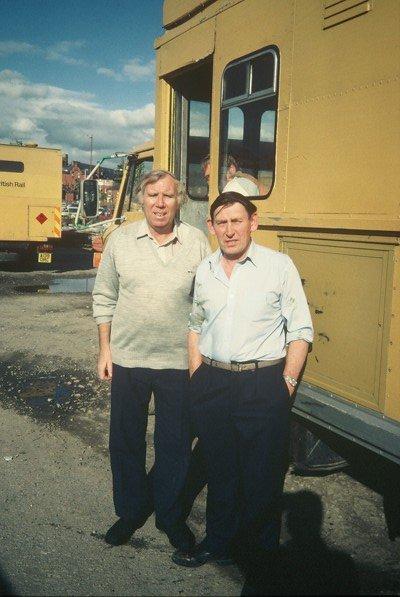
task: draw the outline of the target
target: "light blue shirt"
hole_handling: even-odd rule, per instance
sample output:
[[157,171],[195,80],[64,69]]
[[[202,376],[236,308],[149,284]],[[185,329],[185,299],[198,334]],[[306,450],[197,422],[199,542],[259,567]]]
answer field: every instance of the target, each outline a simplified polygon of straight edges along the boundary
[[313,339],[313,328],[310,313],[298,271],[289,256],[256,244],[252,240],[246,257],[235,265],[230,278],[226,276],[221,263],[221,250],[217,251],[203,260],[197,269],[193,304],[188,328],[200,334],[199,348],[202,355],[222,362],[277,359],[286,355],[286,345],[292,341],[301,339],[311,343]]

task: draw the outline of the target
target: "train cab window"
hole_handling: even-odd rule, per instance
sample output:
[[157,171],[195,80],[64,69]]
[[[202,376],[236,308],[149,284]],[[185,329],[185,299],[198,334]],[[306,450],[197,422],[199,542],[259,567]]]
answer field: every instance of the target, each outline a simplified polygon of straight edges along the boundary
[[239,140],[243,141],[244,129],[244,114],[240,107],[235,107],[229,110],[228,117],[228,138],[233,139]]
[[196,101],[189,101],[188,112],[188,117],[189,127],[187,141],[187,165],[186,169],[187,189],[190,196],[194,199],[203,199],[207,197],[207,183],[204,177],[201,167],[201,161],[209,152],[210,124],[210,105],[208,102]]
[[5,172],[22,173],[24,170],[24,165],[22,162],[16,161],[4,160],[0,160],[0,172]]
[[202,160],[209,154],[210,136],[211,93],[212,77],[212,60],[204,60],[199,64],[168,80],[174,91],[174,113],[172,147],[172,168],[175,175],[185,184],[190,200],[206,200],[208,196],[208,185],[202,170]]
[[265,91],[274,91],[275,69],[275,57],[273,53],[269,52],[257,57],[251,61],[251,92],[252,94]]
[[153,169],[153,156],[141,159],[131,159],[128,173],[128,177],[123,204],[122,214],[131,210],[133,206],[138,204],[138,198],[136,192],[137,187],[141,178]]
[[241,63],[232,66],[227,72],[225,79],[225,87],[224,98],[229,99],[239,97],[245,95],[247,86],[248,69],[246,63]]
[[224,71],[222,93],[219,174],[219,184],[221,193],[228,184],[227,190],[238,190],[243,187],[245,195],[267,197],[272,189],[274,179],[278,68],[278,54],[276,48],[268,48],[263,51],[243,58],[228,65]]

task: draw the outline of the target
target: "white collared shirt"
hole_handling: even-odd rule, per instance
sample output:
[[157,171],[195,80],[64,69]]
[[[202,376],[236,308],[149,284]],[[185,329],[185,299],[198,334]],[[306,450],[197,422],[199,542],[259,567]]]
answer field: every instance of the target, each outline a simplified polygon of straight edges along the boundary
[[202,261],[197,270],[192,311],[189,322],[189,328],[200,334],[199,348],[202,355],[222,362],[275,359],[286,356],[286,345],[293,340],[302,339],[311,343],[313,339],[313,328],[310,313],[298,271],[288,255],[255,244],[252,240],[246,257],[235,265],[230,278],[227,277],[221,263],[221,250],[217,251]]

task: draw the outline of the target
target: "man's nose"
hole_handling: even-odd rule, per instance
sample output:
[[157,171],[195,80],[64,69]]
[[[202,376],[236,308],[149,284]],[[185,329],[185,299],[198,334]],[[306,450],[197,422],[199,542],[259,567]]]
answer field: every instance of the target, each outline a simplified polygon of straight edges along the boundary
[[225,232],[226,236],[232,237],[234,234],[234,228],[230,222],[229,221],[226,225],[226,229]]
[[161,207],[165,205],[165,199],[163,194],[161,193],[157,195],[156,201],[156,205],[159,207]]

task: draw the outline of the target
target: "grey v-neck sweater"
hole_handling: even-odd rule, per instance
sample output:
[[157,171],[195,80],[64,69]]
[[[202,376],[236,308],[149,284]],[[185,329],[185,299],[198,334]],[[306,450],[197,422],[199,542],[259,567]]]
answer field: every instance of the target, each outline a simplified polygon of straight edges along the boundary
[[192,304],[191,291],[197,267],[204,257],[210,253],[208,241],[201,231],[182,222],[178,223],[179,252],[164,264],[154,249],[152,240],[147,236],[140,235],[141,222],[135,222],[121,227],[110,235],[96,278],[93,294],[93,314],[97,324],[111,322],[111,350],[113,362],[124,367],[142,367],[156,369],[186,369],[188,365],[186,340],[188,319]]

